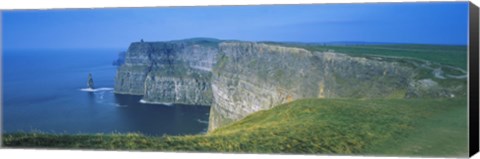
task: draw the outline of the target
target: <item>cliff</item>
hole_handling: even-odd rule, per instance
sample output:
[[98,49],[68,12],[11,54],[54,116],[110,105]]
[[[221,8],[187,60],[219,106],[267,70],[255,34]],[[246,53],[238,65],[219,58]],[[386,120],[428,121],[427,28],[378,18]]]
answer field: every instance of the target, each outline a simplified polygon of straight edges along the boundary
[[326,52],[312,52],[298,48],[252,43],[221,43],[219,51],[219,60],[218,65],[214,67],[214,76],[212,82],[212,87],[214,94],[214,100],[210,115],[210,130],[240,119],[254,112],[269,109],[277,105],[298,99],[309,98],[385,98],[395,96],[405,91],[412,76],[412,70],[407,67],[402,67],[399,63],[348,56],[343,54]]
[[211,105],[209,124],[209,131],[241,119],[248,115],[261,110],[266,110],[281,104],[299,99],[312,98],[354,98],[358,99],[379,98],[385,99],[398,98],[448,98],[466,95],[466,82],[462,70],[433,63],[414,59],[373,56],[352,56],[331,51],[320,52],[307,50],[302,48],[282,45],[248,42],[208,40],[192,40],[148,43],[146,42],[132,43],[126,54],[125,63],[118,68],[115,87],[115,93],[143,95],[143,101],[149,103],[177,103],[197,105]]
[[173,41],[169,42],[136,42],[131,44],[126,54],[125,63],[118,68],[115,80],[115,93],[137,95],[143,95],[142,101],[146,103],[178,103],[196,105],[211,105],[212,99],[212,93],[210,85],[211,77],[211,69],[215,62],[215,56],[218,51],[215,43],[209,43],[178,41]]

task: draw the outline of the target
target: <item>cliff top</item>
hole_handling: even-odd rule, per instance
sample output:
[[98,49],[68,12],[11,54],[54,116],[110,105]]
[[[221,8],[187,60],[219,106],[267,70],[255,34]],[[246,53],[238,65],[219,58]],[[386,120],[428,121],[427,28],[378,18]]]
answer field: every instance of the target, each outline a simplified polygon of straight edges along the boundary
[[467,58],[467,46],[461,46],[438,45],[406,44],[367,44],[345,45],[337,45],[326,43],[317,43],[285,42],[263,41],[252,42],[237,40],[223,40],[214,38],[198,37],[199,38],[194,38],[166,41],[140,42],[133,42],[131,46],[141,45],[160,46],[167,44],[181,44],[188,45],[195,44],[204,46],[217,47],[222,43],[250,43],[263,44],[273,46],[291,47],[304,49],[313,52],[327,52],[332,50],[335,52],[339,52],[353,56],[373,56],[405,57],[431,61],[456,67],[466,70]]
[[168,44],[177,45],[192,45],[194,44],[206,46],[216,47],[222,40],[211,38],[191,38],[189,39],[174,40],[166,41],[157,41],[143,42],[145,41],[133,42],[131,43],[131,47],[134,46],[150,45],[151,46],[160,46]]

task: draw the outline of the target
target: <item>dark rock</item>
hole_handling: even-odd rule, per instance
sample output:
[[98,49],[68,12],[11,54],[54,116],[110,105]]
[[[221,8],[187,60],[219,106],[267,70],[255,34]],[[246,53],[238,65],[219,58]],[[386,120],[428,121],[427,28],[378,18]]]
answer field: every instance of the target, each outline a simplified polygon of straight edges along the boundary
[[89,73],[88,77],[87,86],[88,88],[93,89],[94,89],[94,84],[93,79],[91,74]]

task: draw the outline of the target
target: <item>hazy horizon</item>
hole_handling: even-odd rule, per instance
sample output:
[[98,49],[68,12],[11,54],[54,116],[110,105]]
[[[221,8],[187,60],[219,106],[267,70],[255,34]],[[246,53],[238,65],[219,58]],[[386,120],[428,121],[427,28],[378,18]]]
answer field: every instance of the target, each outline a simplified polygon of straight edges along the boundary
[[[247,41],[250,42],[269,42],[290,43],[313,44],[325,44],[331,46],[340,46],[363,45],[428,45],[451,46],[462,46],[467,47],[468,44],[438,44],[420,43],[416,43],[382,42],[377,42],[355,41],[340,41],[318,42],[306,42],[284,41]],[[141,38],[140,40],[133,41],[127,45],[122,47],[110,48],[85,48],[87,47],[81,48],[9,48],[7,49],[3,48],[4,51],[17,51],[40,50],[93,50],[110,50],[123,51],[127,51],[127,50],[131,43],[138,42],[140,42]],[[191,37],[193,38],[177,39],[165,40],[161,41],[157,40],[149,41],[143,41],[146,42],[165,42],[172,41],[185,40],[197,38],[209,38],[211,37]],[[218,39],[219,40],[224,40],[226,41],[231,40],[235,40],[237,39]],[[244,41],[246,40],[236,40],[238,41]],[[217,39],[217,38],[211,38],[213,39]]]
[[427,3],[391,3],[288,5],[234,6],[181,7],[89,9],[36,10],[2,11],[2,20],[3,50],[30,49],[127,49],[130,43],[143,39],[148,42],[177,40],[203,37],[224,40],[323,43],[353,42],[370,43],[416,44],[447,45],[467,45],[468,37],[468,2],[431,2]]

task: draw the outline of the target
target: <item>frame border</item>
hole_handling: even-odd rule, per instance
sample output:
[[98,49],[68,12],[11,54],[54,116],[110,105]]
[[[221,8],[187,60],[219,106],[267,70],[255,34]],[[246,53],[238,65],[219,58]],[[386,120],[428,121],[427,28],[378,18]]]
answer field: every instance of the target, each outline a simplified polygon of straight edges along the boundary
[[476,154],[479,150],[479,9],[476,5],[469,1],[469,46],[468,50],[469,54],[469,90],[469,148],[469,155],[470,157]]

